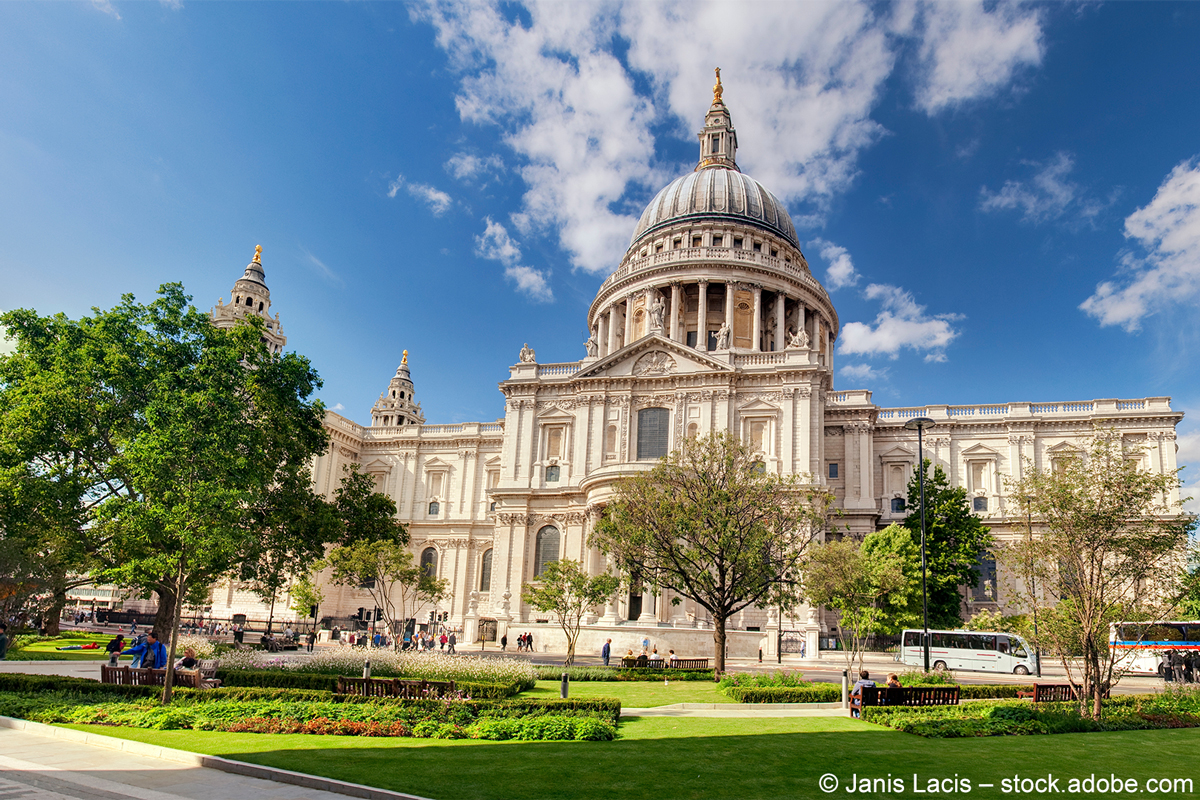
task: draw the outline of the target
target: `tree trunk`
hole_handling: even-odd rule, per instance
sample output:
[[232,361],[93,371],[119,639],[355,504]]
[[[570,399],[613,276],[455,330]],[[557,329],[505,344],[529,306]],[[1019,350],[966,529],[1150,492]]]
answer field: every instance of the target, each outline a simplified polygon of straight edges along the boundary
[[719,677],[725,672],[726,628],[726,618],[724,614],[713,613],[714,631],[714,655],[715,675]]
[[273,615],[276,602],[276,596],[272,595],[267,626],[267,635],[271,634],[272,630],[273,620]]
[[[172,695],[174,672],[174,664],[177,646],[179,624],[182,610],[182,603],[178,602],[175,605],[175,611],[169,631],[170,641],[162,699],[164,705],[169,703]],[[183,575],[183,563],[181,557],[176,583],[181,595],[185,585]]]
[[160,581],[155,591],[158,596],[158,607],[152,628],[162,635],[171,630],[177,616],[176,611],[177,600],[176,583],[174,576],[163,576]]
[[60,633],[60,624],[62,612],[66,604],[66,590],[60,587],[56,587],[53,594],[53,598],[46,617],[45,624],[46,635],[51,636],[58,636]]

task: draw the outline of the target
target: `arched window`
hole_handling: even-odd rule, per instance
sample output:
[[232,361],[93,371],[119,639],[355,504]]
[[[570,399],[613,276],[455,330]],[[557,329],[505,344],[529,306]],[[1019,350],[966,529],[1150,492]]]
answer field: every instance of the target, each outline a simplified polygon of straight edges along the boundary
[[699,428],[698,423],[693,422],[688,425],[687,432],[687,438],[696,438],[699,433]]
[[534,577],[539,577],[548,563],[559,559],[560,541],[560,532],[552,526],[545,526],[538,533],[536,537],[535,550]]
[[488,549],[482,556],[481,560],[480,573],[479,590],[485,592],[490,590],[492,570],[492,563],[493,553],[492,549]]
[[560,467],[556,465],[551,465],[546,468],[546,482],[551,483],[560,481]]
[[436,576],[437,572],[437,567],[438,555],[437,550],[433,547],[428,547],[421,553],[420,565],[427,575],[431,576]]
[[669,442],[669,410],[664,408],[647,408],[638,412],[637,455],[638,460],[649,459],[657,459],[667,455]]
[[261,300],[258,306],[258,311],[260,312],[263,310],[264,304]]
[[246,300],[246,306],[251,307],[253,306],[253,300],[251,297],[247,297]]
[[428,510],[428,514],[431,516],[437,516],[440,511],[440,505],[438,501],[434,500],[429,503]]

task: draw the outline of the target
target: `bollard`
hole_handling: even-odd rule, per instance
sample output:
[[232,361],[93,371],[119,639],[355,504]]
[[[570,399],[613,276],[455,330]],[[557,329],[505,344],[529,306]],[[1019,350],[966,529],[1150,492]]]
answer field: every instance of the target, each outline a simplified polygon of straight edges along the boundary
[[568,699],[569,693],[569,680],[568,673],[564,672],[561,677],[561,684],[560,695],[562,699]]
[[762,664],[763,658],[763,652],[761,646],[758,651],[758,662]]
[[361,676],[365,679],[370,679],[371,675],[370,659],[369,658],[364,661],[363,676]]
[[848,681],[848,670],[842,670],[841,692],[842,706],[844,709],[849,708]]

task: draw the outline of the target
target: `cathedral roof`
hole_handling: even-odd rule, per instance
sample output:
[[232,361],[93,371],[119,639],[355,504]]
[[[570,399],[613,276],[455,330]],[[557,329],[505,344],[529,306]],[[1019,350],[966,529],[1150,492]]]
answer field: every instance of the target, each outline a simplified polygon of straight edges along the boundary
[[689,219],[726,219],[765,228],[783,237],[796,246],[800,247],[791,218],[783,204],[769,191],[753,178],[729,168],[706,168],[676,179],[658,193],[644,211],[636,227],[631,244],[644,236],[670,224]]

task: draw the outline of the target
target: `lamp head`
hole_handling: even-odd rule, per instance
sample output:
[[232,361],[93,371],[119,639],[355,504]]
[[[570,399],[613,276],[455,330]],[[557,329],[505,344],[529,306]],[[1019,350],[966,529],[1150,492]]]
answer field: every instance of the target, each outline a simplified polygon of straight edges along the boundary
[[925,428],[934,426],[936,424],[935,420],[925,417],[916,417],[905,422],[904,427],[907,429],[919,431]]

